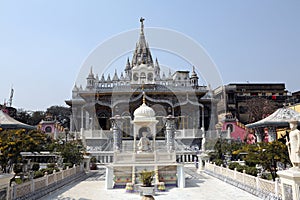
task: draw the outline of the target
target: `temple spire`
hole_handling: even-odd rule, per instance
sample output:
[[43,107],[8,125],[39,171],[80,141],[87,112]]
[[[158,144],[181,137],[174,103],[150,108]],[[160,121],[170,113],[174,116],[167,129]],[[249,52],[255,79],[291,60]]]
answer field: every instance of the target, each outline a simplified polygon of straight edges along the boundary
[[146,20],[142,17],[140,18],[141,26],[141,34],[144,34],[144,25],[143,21]]
[[153,62],[150,50],[147,42],[146,41],[144,33],[144,23],[143,23],[145,19],[141,17],[140,19],[141,27],[139,39],[136,46],[132,60],[131,64],[132,66],[130,67],[136,66],[134,65],[146,64],[146,65],[154,67],[153,64]]

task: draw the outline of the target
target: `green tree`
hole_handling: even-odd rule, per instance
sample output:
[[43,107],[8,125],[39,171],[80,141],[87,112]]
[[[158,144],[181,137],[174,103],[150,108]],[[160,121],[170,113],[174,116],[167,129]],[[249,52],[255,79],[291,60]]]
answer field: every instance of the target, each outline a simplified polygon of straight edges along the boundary
[[72,165],[75,164],[80,164],[83,159],[82,146],[78,141],[72,141],[58,146],[58,151],[60,151],[62,156],[64,160],[62,161],[65,163],[72,163]]
[[211,158],[214,159],[224,159],[224,155],[227,154],[232,155],[233,153],[234,152],[240,149],[244,144],[240,141],[230,140],[219,138],[215,144],[214,147],[214,151],[211,155]]
[[263,169],[267,170],[271,174],[272,178],[274,181],[277,176],[277,163],[280,162],[286,165],[286,164],[290,163],[287,149],[286,145],[278,141],[273,141],[275,142],[263,143],[259,143],[251,145],[246,145],[240,150],[248,153],[245,158],[246,164],[252,167],[255,167],[257,163],[258,164],[262,165]]
[[48,113],[52,115],[54,117],[65,127],[69,127],[70,125],[70,117],[72,113],[71,108],[66,107],[62,106],[55,105],[55,106],[48,107],[46,113]]
[[0,148],[2,155],[0,156],[0,160],[1,166],[4,171],[9,170],[11,169],[12,165],[21,162],[22,158],[20,153],[23,151],[36,152],[40,152],[45,146],[48,141],[47,136],[39,131],[35,130],[27,131],[24,129],[21,129],[17,130],[6,130],[1,132],[0,144]]

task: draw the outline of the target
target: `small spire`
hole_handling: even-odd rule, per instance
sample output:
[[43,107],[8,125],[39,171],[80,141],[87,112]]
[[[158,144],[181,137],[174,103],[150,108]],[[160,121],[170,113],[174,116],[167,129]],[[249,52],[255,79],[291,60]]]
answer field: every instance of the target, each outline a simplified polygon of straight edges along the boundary
[[108,74],[107,81],[107,82],[111,82],[110,74]]
[[143,104],[146,104],[145,93],[143,90]]
[[102,82],[104,82],[105,81],[104,74],[102,74],[101,81]]
[[130,62],[128,57],[127,60],[125,71],[130,70]]
[[115,73],[113,79],[113,81],[118,81],[119,79],[117,73],[117,69],[115,69]]
[[122,82],[124,79],[123,72],[121,72],[120,79]]
[[141,34],[144,34],[144,26],[143,21],[146,20],[142,17],[140,18],[141,26]]

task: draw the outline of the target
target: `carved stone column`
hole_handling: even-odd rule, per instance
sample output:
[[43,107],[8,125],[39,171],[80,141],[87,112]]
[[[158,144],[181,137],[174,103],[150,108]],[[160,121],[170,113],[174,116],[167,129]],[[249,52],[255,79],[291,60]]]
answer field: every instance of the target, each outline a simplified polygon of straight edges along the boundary
[[122,148],[122,130],[121,132],[122,118],[118,115],[115,116],[111,118],[110,118],[112,126],[113,132],[113,145],[114,151],[116,151],[120,152]]
[[166,120],[166,141],[167,151],[170,152],[171,152],[175,150],[175,127],[174,129],[175,121],[175,117],[171,115],[169,115],[165,118]]
[[276,140],[277,138],[276,137],[277,133],[276,135],[276,128],[274,127],[268,127],[269,142],[277,141]]

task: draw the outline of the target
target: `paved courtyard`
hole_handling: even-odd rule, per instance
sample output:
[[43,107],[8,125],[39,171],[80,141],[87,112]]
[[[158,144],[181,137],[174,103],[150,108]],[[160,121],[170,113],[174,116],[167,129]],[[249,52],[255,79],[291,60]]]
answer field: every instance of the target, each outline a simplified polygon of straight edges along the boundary
[[[186,188],[182,189],[178,188],[170,188],[165,192],[160,192],[156,194],[155,199],[158,200],[184,199],[191,200],[197,200],[201,199],[206,200],[230,200],[234,199],[245,200],[257,200],[261,198],[254,196],[247,192],[225,183],[217,179],[205,174],[197,174],[192,166],[186,169]],[[46,197],[41,198],[43,199],[50,200],[98,200],[102,199],[109,200],[141,200],[141,196],[137,193],[131,194],[125,192],[125,189],[117,189],[105,190],[105,175],[104,171],[100,171],[93,174],[88,178],[82,182],[72,183],[51,194]]]

